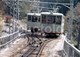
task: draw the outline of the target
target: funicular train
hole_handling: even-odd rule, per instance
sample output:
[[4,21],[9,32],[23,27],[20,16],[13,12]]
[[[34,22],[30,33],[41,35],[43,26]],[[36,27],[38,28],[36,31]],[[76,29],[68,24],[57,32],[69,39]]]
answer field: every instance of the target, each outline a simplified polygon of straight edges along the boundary
[[37,13],[28,13],[27,16],[27,28],[30,28],[31,32],[38,32],[40,29],[40,20],[41,14]]
[[42,13],[28,13],[27,16],[28,17],[27,20],[27,29],[28,27],[31,31],[32,32],[39,32],[47,34],[45,35],[49,35],[62,34],[64,31],[64,15],[61,13],[45,12],[40,12]]

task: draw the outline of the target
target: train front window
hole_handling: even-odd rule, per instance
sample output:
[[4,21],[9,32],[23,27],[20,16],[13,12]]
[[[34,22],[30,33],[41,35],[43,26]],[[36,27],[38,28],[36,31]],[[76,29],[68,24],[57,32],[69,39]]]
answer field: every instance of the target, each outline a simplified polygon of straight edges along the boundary
[[56,16],[54,16],[48,15],[47,18],[47,22],[48,24],[52,24],[56,22],[55,21]]
[[42,15],[42,23],[46,23],[46,15]]
[[40,22],[40,17],[38,16],[32,16],[32,22]]
[[32,16],[28,15],[28,21],[31,21],[31,17]]
[[62,16],[57,16],[56,19],[56,24],[61,24]]

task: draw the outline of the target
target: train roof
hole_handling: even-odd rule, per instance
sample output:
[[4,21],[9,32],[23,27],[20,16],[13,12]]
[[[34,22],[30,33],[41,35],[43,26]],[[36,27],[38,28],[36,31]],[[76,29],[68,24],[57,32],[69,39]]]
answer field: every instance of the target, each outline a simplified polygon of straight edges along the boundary
[[39,13],[27,13],[27,15],[32,15],[33,17],[33,15],[37,16],[41,16],[41,14]]
[[57,13],[49,12],[43,12],[40,14],[49,15],[60,15],[65,16],[61,13]]

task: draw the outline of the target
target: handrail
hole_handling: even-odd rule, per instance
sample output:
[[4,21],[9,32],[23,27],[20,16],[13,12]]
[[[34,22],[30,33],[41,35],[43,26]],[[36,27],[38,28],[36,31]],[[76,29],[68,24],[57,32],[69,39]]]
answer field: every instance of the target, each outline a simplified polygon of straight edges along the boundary
[[1,45],[0,46],[1,47],[2,47],[8,44],[14,40],[18,37],[19,29],[18,31],[13,33],[6,36],[4,36],[0,37],[0,39],[5,39],[15,35],[16,33],[16,36],[10,40],[6,42]]
[[5,36],[0,37],[0,39],[2,39],[10,36],[18,32],[20,31],[18,31],[16,32],[15,32],[11,34],[9,34]]
[[80,57],[80,50],[78,50],[75,46],[70,43],[65,39],[64,42],[64,52],[66,57]]
[[[1,42],[0,43],[1,43],[0,46],[1,47],[2,47],[8,44],[17,38],[18,38],[19,29],[19,27],[17,31],[12,33],[5,36],[0,37]],[[16,24],[19,24],[17,21]]]
[[66,40],[65,41],[66,43],[72,47],[72,49],[73,49],[78,52],[79,52],[80,55],[80,50],[78,50],[75,46],[71,44]]

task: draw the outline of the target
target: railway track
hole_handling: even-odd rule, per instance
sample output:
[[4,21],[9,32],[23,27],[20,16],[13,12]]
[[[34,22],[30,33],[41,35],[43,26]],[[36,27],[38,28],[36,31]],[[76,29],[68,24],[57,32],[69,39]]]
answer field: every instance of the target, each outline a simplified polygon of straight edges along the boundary
[[43,46],[43,43],[48,39],[42,40],[44,39],[38,38],[40,37],[35,34],[33,37],[34,39],[34,41],[30,47],[25,53],[20,56],[23,57],[37,57],[40,51],[42,46]]
[[23,47],[14,53],[10,56],[8,57],[40,57],[41,53],[41,50],[42,52],[44,45],[48,42],[52,40],[50,38],[50,40],[46,38],[44,37],[46,36],[42,36],[37,34],[32,35],[34,34],[28,33],[30,34],[27,34],[28,41],[26,45],[23,46],[25,47]]

